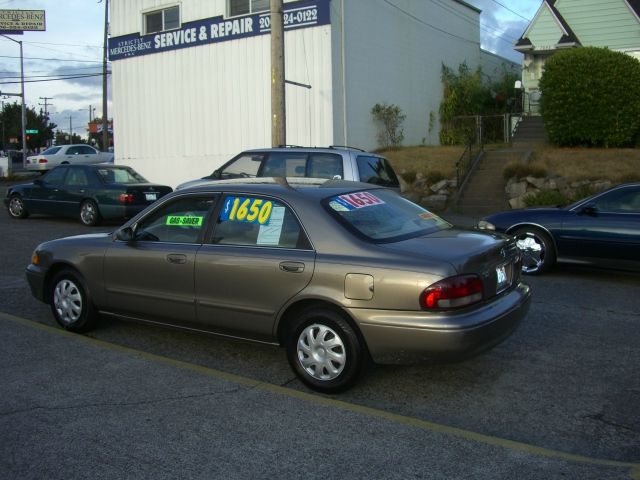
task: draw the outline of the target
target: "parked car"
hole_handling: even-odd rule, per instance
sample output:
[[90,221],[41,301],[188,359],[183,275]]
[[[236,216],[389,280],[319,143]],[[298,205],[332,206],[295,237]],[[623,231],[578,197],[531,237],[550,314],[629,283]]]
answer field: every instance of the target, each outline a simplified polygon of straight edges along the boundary
[[281,147],[250,150],[245,151],[236,156],[207,176],[178,185],[176,190],[199,185],[215,180],[238,178],[269,177],[303,177],[357,181],[393,188],[399,190],[400,186],[398,178],[388,160],[380,155],[349,147],[308,148],[304,147]]
[[474,355],[504,340],[516,327],[529,308],[531,290],[520,281],[520,254],[513,239],[500,234],[459,229],[389,189],[361,183],[338,181],[289,183],[281,179],[255,179],[251,182],[223,181],[169,194],[114,232],[52,240],[37,247],[26,273],[34,297],[49,304],[59,325],[71,331],[85,331],[94,326],[98,311],[105,317],[122,316],[131,319],[284,346],[293,372],[310,387],[325,392],[336,392],[352,386],[370,359],[380,363],[405,363],[437,358],[459,359]]
[[91,226],[99,224],[102,219],[130,218],[172,190],[169,186],[150,183],[143,177],[130,167],[101,164],[97,165],[61,165],[30,183],[13,186],[8,189],[4,202],[11,217],[18,219],[26,218],[30,214],[44,214],[77,217],[84,225]]
[[556,261],[568,261],[593,264],[626,269],[640,270],[640,182],[617,185],[563,208],[534,208],[514,210],[491,215],[479,222],[478,227],[514,235],[523,254],[523,273],[540,274],[549,270]]
[[113,163],[114,159],[114,154],[110,152],[101,152],[88,145],[82,144],[52,146],[39,154],[32,156],[28,156],[25,166],[26,170],[39,171],[47,171],[61,164],[83,164],[106,163]]

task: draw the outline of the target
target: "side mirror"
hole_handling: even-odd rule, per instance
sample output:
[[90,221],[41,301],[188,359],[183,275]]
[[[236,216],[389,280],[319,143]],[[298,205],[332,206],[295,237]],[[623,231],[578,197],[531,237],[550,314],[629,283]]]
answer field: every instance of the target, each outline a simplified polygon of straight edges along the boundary
[[583,214],[591,216],[596,216],[598,213],[598,208],[592,203],[590,203],[581,208],[580,213]]
[[42,186],[44,182],[43,181],[42,179],[38,178],[37,178],[33,180],[33,184],[35,185]]
[[222,178],[221,177],[221,171],[219,168],[212,173],[211,178],[218,179]]
[[134,229],[131,227],[127,227],[117,230],[115,235],[118,240],[126,242],[130,242],[133,241],[134,237]]

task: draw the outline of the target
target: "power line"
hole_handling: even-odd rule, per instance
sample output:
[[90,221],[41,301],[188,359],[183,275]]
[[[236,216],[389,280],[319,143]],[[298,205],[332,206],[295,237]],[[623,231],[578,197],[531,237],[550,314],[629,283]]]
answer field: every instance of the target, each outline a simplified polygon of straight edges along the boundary
[[434,4],[438,6],[468,23],[474,26],[479,25],[480,30],[481,30],[488,34],[495,39],[503,41],[511,46],[514,44],[517,39],[515,38],[508,37],[495,26],[490,24],[483,26],[482,23],[477,23],[468,18],[461,14],[450,6],[445,4],[440,0],[430,0]]
[[[82,73],[75,72],[69,73],[58,72],[54,74],[40,75],[32,75],[24,76],[25,79],[42,78],[56,77],[60,77],[78,75],[102,75],[102,72]],[[0,80],[18,79],[23,77],[19,76],[5,76],[0,78]]]
[[531,19],[529,19],[525,17],[519,13],[504,5],[500,2],[496,0],[492,0],[492,1],[500,6],[505,9],[530,23]]
[[[51,61],[66,62],[87,63],[102,64],[101,60],[92,61],[86,60],[66,59],[52,58],[30,57],[29,58],[25,58],[25,60],[32,60]],[[21,57],[15,56],[0,55],[0,58],[7,58],[18,59]]]
[[435,26],[406,11],[400,7],[394,4],[388,0],[382,0],[386,3],[392,7],[398,10],[404,14],[422,24],[440,32],[445,34],[459,39],[469,43],[475,44],[479,44],[479,42],[473,41],[457,35]]
[[[90,74],[70,76],[66,76],[55,78],[46,79],[38,80],[25,80],[24,84],[25,83],[34,83],[54,81],[66,80],[82,78],[87,78],[94,77],[103,76],[102,72],[97,74]],[[16,81],[10,82],[0,82],[0,85],[18,84],[22,82]],[[107,72],[108,75],[112,72]]]

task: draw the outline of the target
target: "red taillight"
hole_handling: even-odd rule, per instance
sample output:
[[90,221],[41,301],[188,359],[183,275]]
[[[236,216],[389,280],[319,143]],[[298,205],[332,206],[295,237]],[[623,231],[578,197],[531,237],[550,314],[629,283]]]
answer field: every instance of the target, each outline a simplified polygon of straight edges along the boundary
[[422,292],[419,299],[421,307],[426,310],[452,309],[465,307],[481,301],[483,296],[483,284],[481,279],[476,275],[460,275],[442,280],[431,285]]
[[119,197],[119,202],[122,203],[133,203],[135,199],[135,196],[132,194],[121,194]]
[[37,160],[39,164],[44,164],[48,163],[47,159],[41,158]]

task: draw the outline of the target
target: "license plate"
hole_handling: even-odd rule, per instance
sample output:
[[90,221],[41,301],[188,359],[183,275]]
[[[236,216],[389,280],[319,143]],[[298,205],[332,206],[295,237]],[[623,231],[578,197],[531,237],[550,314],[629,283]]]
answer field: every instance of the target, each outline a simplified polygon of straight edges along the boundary
[[496,288],[497,294],[509,287],[511,283],[511,276],[510,274],[511,270],[510,265],[506,264],[502,264],[496,268],[496,275],[497,283]]
[[157,200],[157,194],[155,193],[145,193],[145,197],[147,201],[153,201]]

